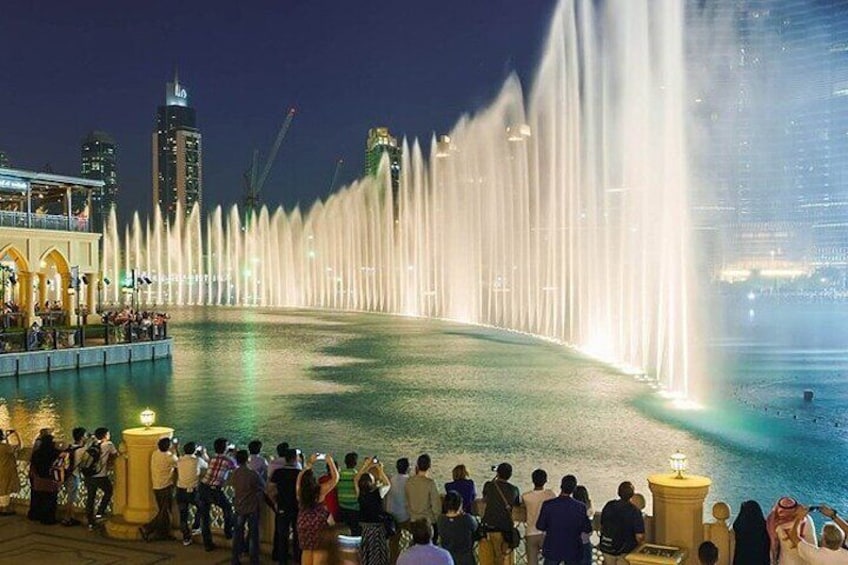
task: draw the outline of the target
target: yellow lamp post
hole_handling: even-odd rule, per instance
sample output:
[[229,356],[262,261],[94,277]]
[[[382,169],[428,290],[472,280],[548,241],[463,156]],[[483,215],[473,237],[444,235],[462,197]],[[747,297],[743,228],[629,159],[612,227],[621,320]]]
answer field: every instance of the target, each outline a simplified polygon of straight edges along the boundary
[[[703,540],[703,509],[704,501],[711,485],[711,480],[707,477],[686,473],[688,462],[687,457],[678,451],[670,457],[669,464],[673,473],[662,473],[649,476],[648,481],[653,498],[654,532],[654,543],[685,549],[689,556],[697,555],[697,548]],[[691,558],[687,558],[684,562],[691,563]]]
[[142,426],[123,430],[122,435],[126,456],[126,468],[125,481],[126,503],[122,510],[122,515],[113,517],[106,525],[106,532],[111,537],[122,539],[138,539],[138,526],[147,522],[156,514],[157,510],[152,488],[150,466],[152,453],[157,450],[157,442],[164,437],[172,438],[174,429],[155,425],[156,412],[146,407],[139,415],[139,420]]

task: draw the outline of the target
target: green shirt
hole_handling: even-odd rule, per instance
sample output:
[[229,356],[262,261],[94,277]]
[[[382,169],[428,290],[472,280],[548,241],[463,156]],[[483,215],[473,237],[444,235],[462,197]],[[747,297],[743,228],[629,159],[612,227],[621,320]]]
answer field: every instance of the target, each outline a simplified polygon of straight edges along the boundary
[[339,479],[337,486],[337,494],[338,502],[340,507],[349,510],[359,510],[359,506],[354,483],[357,473],[357,469],[346,469],[340,470]]

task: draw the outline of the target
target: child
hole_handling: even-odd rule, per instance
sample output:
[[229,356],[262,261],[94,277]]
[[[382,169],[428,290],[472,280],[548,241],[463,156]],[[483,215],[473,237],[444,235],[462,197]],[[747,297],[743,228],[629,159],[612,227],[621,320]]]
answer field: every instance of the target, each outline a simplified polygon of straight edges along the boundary
[[698,549],[698,557],[700,565],[715,565],[718,561],[718,557],[719,555],[717,546],[710,541],[706,541],[701,543]]

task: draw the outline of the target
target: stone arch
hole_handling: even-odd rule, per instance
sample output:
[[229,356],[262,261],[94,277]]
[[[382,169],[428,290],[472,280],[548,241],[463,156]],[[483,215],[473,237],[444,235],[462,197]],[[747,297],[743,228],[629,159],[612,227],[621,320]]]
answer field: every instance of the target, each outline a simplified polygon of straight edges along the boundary
[[25,255],[13,245],[11,244],[0,249],[0,262],[2,262],[7,255],[15,264],[17,270],[25,272],[29,270],[29,265]]
[[62,275],[66,275],[70,273],[70,265],[67,259],[59,249],[55,247],[51,247],[43,253],[39,259],[39,264],[43,270],[48,262],[54,264],[57,272]]
[[43,252],[39,259],[39,277],[40,287],[38,299],[39,306],[48,300],[52,303],[59,300],[65,309],[70,308],[71,300],[69,293],[70,277],[70,264],[62,251],[53,245]]
[[[15,303],[25,309],[31,299],[31,281],[29,271],[29,264],[24,254],[18,248],[11,244],[0,249],[0,263],[4,263],[10,260],[14,263],[14,268],[15,272],[11,273],[4,269],[0,277],[3,281],[0,284],[0,294],[4,303],[8,301]],[[25,289],[29,289],[29,294]]]

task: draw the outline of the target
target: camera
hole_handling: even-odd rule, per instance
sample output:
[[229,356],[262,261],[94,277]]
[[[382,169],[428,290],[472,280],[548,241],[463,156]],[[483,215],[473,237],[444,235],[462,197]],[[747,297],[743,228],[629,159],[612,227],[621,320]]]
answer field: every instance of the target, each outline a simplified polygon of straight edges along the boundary
[[372,462],[374,465],[379,464],[380,461],[376,455],[374,455],[372,459]]
[[204,449],[203,446],[199,445],[197,445],[195,449],[195,454],[202,454]]
[[326,453],[316,453],[316,460],[321,461],[326,460]]
[[491,471],[493,472],[497,472],[498,466],[499,465],[491,465]]
[[235,444],[231,443],[228,443],[227,446],[227,451],[234,451],[236,448]]
[[815,511],[819,511],[821,510],[821,506],[819,505],[812,505],[808,507],[808,511],[811,512]]
[[179,439],[177,437],[173,437],[175,438],[172,438],[172,444],[177,445],[179,443]]

